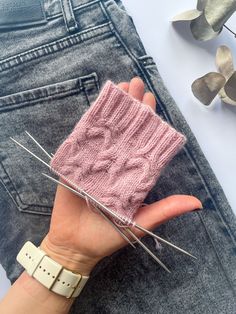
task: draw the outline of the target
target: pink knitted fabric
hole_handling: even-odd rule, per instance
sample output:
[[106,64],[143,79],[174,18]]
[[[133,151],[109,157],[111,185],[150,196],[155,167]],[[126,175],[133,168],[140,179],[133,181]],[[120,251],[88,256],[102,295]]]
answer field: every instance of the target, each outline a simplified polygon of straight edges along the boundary
[[163,168],[182,147],[186,141],[185,136],[177,131],[167,123],[162,120],[150,107],[133,98],[110,81],[107,81],[96,100],[81,118],[70,135],[60,146],[51,162],[51,168],[72,183],[85,191],[102,203],[126,219],[132,219],[134,215],[157,180]]

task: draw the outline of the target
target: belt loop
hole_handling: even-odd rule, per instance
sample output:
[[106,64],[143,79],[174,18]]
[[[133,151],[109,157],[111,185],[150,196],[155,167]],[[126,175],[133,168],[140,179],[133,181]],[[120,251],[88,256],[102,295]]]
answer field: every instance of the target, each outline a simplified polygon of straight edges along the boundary
[[72,0],[60,0],[62,9],[62,11],[65,22],[68,32],[73,32],[77,30],[78,29],[78,25],[75,18],[72,5]]

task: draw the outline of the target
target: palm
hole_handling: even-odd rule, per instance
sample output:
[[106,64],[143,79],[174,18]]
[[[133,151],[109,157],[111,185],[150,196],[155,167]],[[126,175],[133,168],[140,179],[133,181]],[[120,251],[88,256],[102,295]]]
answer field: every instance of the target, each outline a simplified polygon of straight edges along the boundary
[[[111,254],[120,248],[127,244],[127,243],[113,227],[98,213],[90,209],[87,205],[86,201],[61,186],[58,185],[54,206],[50,229],[50,239],[54,244],[69,248],[75,251],[80,251],[83,255],[99,260],[104,257]],[[150,205],[140,208],[137,213],[135,219],[138,223],[148,229],[151,229],[172,218],[179,215],[201,206],[200,200],[192,196],[182,195],[175,195],[167,198]],[[144,234],[134,228],[133,230],[138,237]]]

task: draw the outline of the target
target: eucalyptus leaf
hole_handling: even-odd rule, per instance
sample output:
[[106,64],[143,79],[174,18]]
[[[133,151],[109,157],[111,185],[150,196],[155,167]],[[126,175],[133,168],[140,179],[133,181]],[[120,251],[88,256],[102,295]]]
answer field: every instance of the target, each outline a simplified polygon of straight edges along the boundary
[[219,97],[221,98],[222,102],[223,102],[230,105],[236,106],[236,101],[234,101],[227,96],[225,92],[224,88],[222,88],[219,93]]
[[212,39],[218,35],[222,30],[225,23],[231,16],[236,10],[236,0],[198,0],[196,9],[190,10],[179,14],[172,19],[173,22],[182,21],[191,21],[190,27],[194,38],[198,40],[205,41]]
[[207,0],[198,0],[197,7],[197,8],[199,11],[203,11],[206,5]]
[[206,19],[208,23],[212,28],[215,32],[219,32],[222,28],[225,23],[231,16],[235,11],[236,9],[236,1],[234,0],[207,0],[206,3],[204,13]]
[[236,101],[236,70],[226,83],[224,88],[225,90],[226,95],[231,99],[231,100]]
[[216,64],[219,71],[227,80],[231,77],[234,72],[233,56],[232,55],[231,50],[226,46],[222,45],[217,49],[216,58]]
[[211,39],[215,37],[219,34],[219,32],[215,32],[212,28],[208,23],[204,15],[202,14],[201,16],[191,22],[190,27],[193,35],[195,39],[203,41],[206,41]]
[[225,84],[226,81],[224,77],[219,73],[215,72],[211,72],[194,81],[192,85],[192,91],[195,97],[201,102],[205,105],[210,105],[210,104]]
[[193,10],[190,10],[179,14],[174,17],[173,16],[172,22],[183,21],[191,21],[199,17],[202,13],[203,12],[196,9]]

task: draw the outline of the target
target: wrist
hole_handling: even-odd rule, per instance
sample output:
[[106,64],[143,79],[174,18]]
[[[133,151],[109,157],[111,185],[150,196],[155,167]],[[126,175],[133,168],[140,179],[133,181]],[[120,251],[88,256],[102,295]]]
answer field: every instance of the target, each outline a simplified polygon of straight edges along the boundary
[[89,276],[93,268],[96,264],[98,260],[90,258],[90,257],[84,255],[78,251],[66,246],[55,244],[50,240],[50,236],[48,234],[43,240],[40,245],[40,248],[51,258],[60,264],[65,268],[75,273],[78,273],[85,276]]

